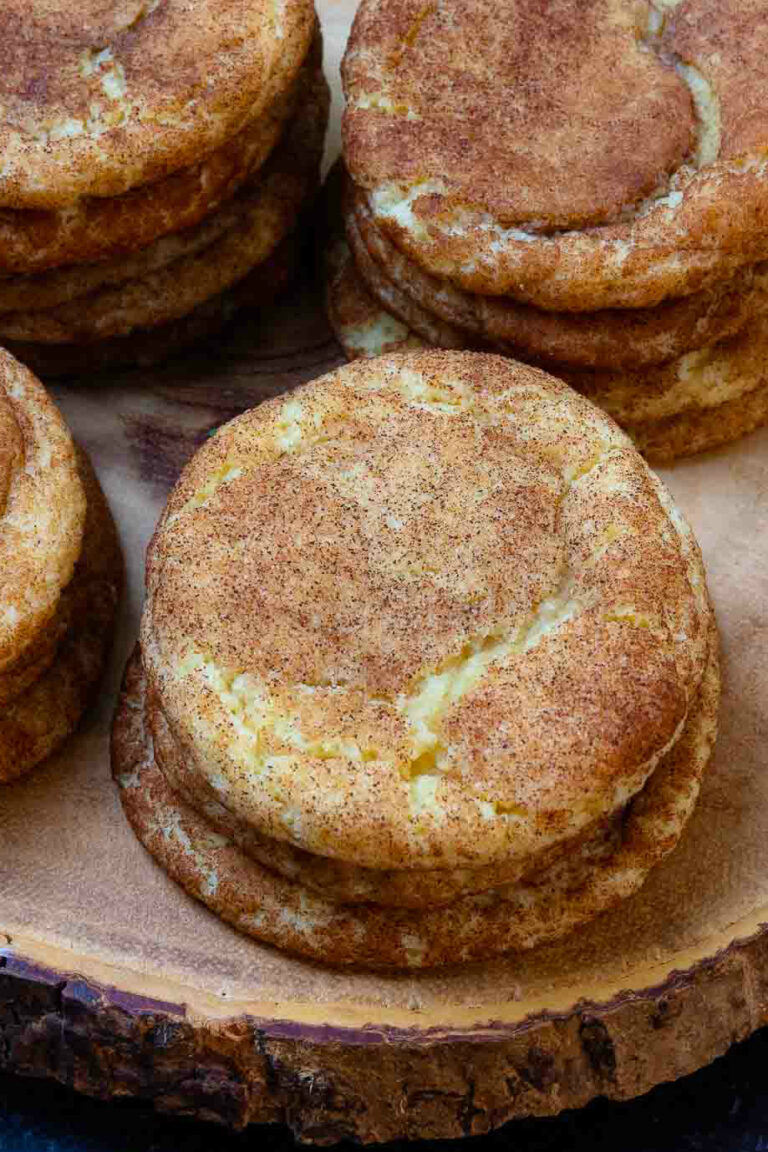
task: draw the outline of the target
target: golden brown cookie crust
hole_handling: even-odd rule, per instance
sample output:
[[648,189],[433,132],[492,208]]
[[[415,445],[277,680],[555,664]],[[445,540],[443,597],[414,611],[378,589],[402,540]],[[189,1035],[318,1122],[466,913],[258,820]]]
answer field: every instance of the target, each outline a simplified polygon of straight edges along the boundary
[[24,366],[0,348],[0,672],[7,672],[23,655],[55,613],[62,589],[68,584],[81,549],[86,506],[72,438],[58,410],[40,382]]
[[[747,432],[756,426],[751,420],[760,407],[752,395],[768,387],[768,316],[759,314],[728,338],[686,353],[665,363],[637,367],[589,370],[566,364],[552,365],[552,371],[611,415],[635,439],[642,434],[643,443],[649,443],[651,425],[681,418],[681,429],[693,415],[698,427],[708,411],[736,415],[742,400],[749,401],[749,418],[745,406],[743,427]],[[346,270],[346,289],[335,288],[338,329],[344,342],[354,341],[354,319],[341,317],[341,296],[357,298],[357,308],[364,310],[359,298],[362,290],[376,302],[368,313],[373,331],[384,322],[376,314],[384,307],[428,344],[437,347],[493,350],[495,346],[471,336],[433,316],[370,264],[362,252],[353,257],[354,268]],[[722,426],[723,443],[735,437],[743,421],[729,417]],[[514,358],[521,354],[519,349],[502,345],[495,348]],[[693,436],[688,454],[699,451],[700,436]],[[375,334],[371,340],[370,354],[377,354]],[[706,427],[714,432],[716,422],[705,418]],[[675,443],[682,449],[683,437],[675,437]],[[657,440],[660,445],[664,433],[660,426]]]
[[[670,300],[652,309],[618,309],[584,313],[552,312],[525,305],[511,298],[471,294],[429,275],[399,250],[375,224],[364,196],[359,193],[351,195],[345,211],[346,234],[361,276],[381,301],[382,296],[374,287],[382,275],[423,308],[450,325],[466,331],[465,341],[478,338],[509,348],[509,354],[552,364],[555,374],[562,363],[585,368],[632,369],[664,363],[733,335],[768,310],[768,265],[747,265],[733,278],[690,296]],[[452,346],[438,339],[440,346]]]
[[[265,833],[317,853],[376,868],[476,867],[531,853],[568,838],[636,793],[678,734],[702,673],[710,612],[698,548],[666,493],[613,423],[554,378],[502,358],[442,352],[352,365],[233,421],[201,448],[174,491],[148,554],[148,599],[141,632],[148,675],[182,751],[236,814]],[[614,700],[627,700],[619,718]]]
[[395,182],[412,185],[440,179],[442,204],[473,204],[507,227],[534,225],[541,230],[587,227],[609,222],[657,190],[690,156],[697,146],[695,114],[688,88],[674,67],[649,48],[643,36],[642,9],[623,0],[572,0],[558,4],[556,12],[527,0],[500,5],[492,0],[454,0],[442,5],[415,0],[365,0],[358,9],[342,69],[347,106],[344,119],[344,154],[354,180],[368,190]]
[[67,588],[71,586],[71,580],[69,585],[65,588],[59,598],[54,614],[10,667],[0,672],[0,708],[17,698],[41,677],[54,660],[59,646],[70,624],[72,597],[67,595]]
[[[304,103],[266,167],[232,199],[218,210],[219,221],[204,221],[200,228],[200,251],[193,237],[185,237],[176,246],[182,254],[137,279],[102,288],[56,307],[26,312],[10,312],[0,315],[0,335],[4,340],[45,343],[81,343],[124,336],[136,329],[150,329],[178,319],[240,281],[252,268],[268,258],[292,227],[316,186],[328,114],[329,97],[327,84],[321,71],[314,72]],[[159,243],[173,255],[173,245],[169,238]]]
[[45,380],[76,375],[79,383],[104,382],[99,374],[108,370],[131,366],[149,367],[171,358],[192,345],[216,337],[240,309],[258,308],[269,303],[288,286],[295,274],[299,257],[300,233],[295,231],[289,235],[263,264],[258,265],[231,289],[206,301],[182,318],[148,330],[135,330],[128,335],[81,344],[47,344],[7,341],[8,349]]
[[322,42],[318,31],[310,53],[294,83],[263,115],[202,160],[159,181],[130,190],[121,197],[87,197],[61,211],[0,210],[0,311],[52,306],[71,297],[71,284],[81,277],[86,291],[110,281],[110,264],[140,260],[146,250],[165,236],[171,244],[178,233],[198,226],[260,169],[305,95],[309,79],[321,62]]
[[689,411],[718,407],[732,401],[736,402],[757,390],[768,387],[768,317],[757,318],[729,339],[689,353],[669,363],[637,370],[589,371],[560,367],[559,374],[566,382],[604,408],[619,421],[635,425],[661,420]]
[[43,674],[22,693],[0,710],[0,783],[11,782],[30,770],[56,750],[76,728],[98,685],[111,643],[123,572],[122,557],[114,521],[86,454],[78,448],[78,470],[87,501],[83,547],[71,580],[62,593],[67,629],[60,641],[55,657]]
[[651,869],[673,850],[696,802],[701,778],[716,739],[719,683],[716,630],[711,629],[706,670],[683,734],[630,807],[627,816],[577,858],[558,862],[536,881],[507,886],[494,893],[466,898],[446,907],[416,911],[334,903],[272,873],[245,856],[229,838],[217,832],[171,790],[157,766],[145,720],[144,678],[138,650],[128,665],[112,733],[112,765],[125,813],[140,840],[165,870],[190,893],[239,930],[287,950],[329,964],[377,968],[424,968],[463,961],[484,960],[504,952],[530,948],[562,935],[622,902],[642,885]]
[[[421,292],[414,292],[410,282],[404,287],[397,275],[397,266],[394,276],[373,258],[364,241],[355,216],[349,214],[345,221],[347,241],[360,279],[368,291],[385,309],[434,346],[443,348],[460,350],[475,347],[479,350],[497,350],[480,334],[480,326],[475,316],[468,323],[466,314],[472,306],[455,308],[457,292],[447,285],[447,290],[431,277],[440,299],[434,301],[436,307],[429,307]],[[461,314],[461,324],[454,318]]]
[[[366,192],[378,224],[424,269],[477,294],[508,295],[545,309],[583,311],[621,307],[651,307],[666,299],[697,292],[768,256],[765,147],[768,142],[768,29],[765,0],[683,0],[677,3],[576,2],[559,6],[559,45],[551,45],[531,0],[479,8],[459,0],[429,7],[411,43],[404,23],[416,0],[372,1],[362,4],[343,66],[349,106],[345,122],[345,156],[354,180]],[[638,91],[643,124],[639,137],[619,116],[615,152],[599,156],[605,137],[603,117],[621,105],[609,95],[619,75],[627,93]],[[539,122],[525,119],[523,133],[510,142],[524,160],[535,157],[531,176],[512,163],[492,109],[528,108],[532,101],[544,114]],[[570,108],[561,107],[564,68],[571,84],[597,64],[595,83],[578,88],[595,118],[572,133]],[[507,58],[518,65],[518,76],[488,69],[495,82],[478,80],[472,63],[507,36]],[[485,157],[461,162],[465,140],[487,116],[487,105],[501,146],[487,146]],[[672,140],[672,118],[694,131],[693,144],[667,166],[657,159],[656,144]],[[463,34],[468,45],[455,80],[444,50],[448,39]],[[622,38],[621,59],[631,77],[601,59],[602,46],[614,33]],[[647,161],[660,180],[654,189],[644,179],[624,178]],[[425,55],[442,50],[443,65],[424,68]],[[595,184],[587,195],[581,191],[584,166]],[[588,45],[582,40],[582,21],[596,32]],[[603,175],[602,163],[615,163],[617,180]],[[657,119],[645,103],[656,98],[660,104]],[[517,57],[526,48],[531,62],[520,67]],[[568,141],[561,140],[560,125],[567,125]],[[540,186],[543,196],[527,201]]]
[[239,820],[222,805],[213,788],[189,766],[160,709],[149,694],[145,711],[147,728],[152,740],[155,762],[174,792],[218,832],[231,838],[246,855],[275,873],[340,903],[371,903],[383,906],[406,908],[433,907],[453,902],[464,895],[488,891],[540,871],[603,834],[617,817],[613,815],[587,827],[580,835],[527,861],[512,860],[478,869],[386,870],[359,867],[340,860],[311,854],[287,842],[263,836],[252,827]]
[[337,236],[330,241],[325,253],[326,287],[325,299],[327,315],[337,340],[350,362],[361,358],[423,350],[431,346],[441,346],[439,340],[430,341],[413,332],[408,324],[375,300],[364,284],[352,258],[346,239]]
[[[768,421],[768,380],[766,376],[766,322],[758,319],[731,339],[688,354],[667,365],[652,366],[636,373],[580,372],[568,366],[559,366],[556,372],[572,386],[605,409],[623,427],[649,462],[663,464],[732,442]],[[327,312],[336,337],[349,360],[445,345],[442,336],[447,329],[451,347],[461,346],[461,333],[426,313],[395,286],[380,278],[368,285],[361,276],[345,240],[334,241],[327,258]]]
[[115,4],[86,0],[73,6],[65,0],[39,0],[32,9],[26,0],[5,0],[0,17],[5,65],[0,83],[3,118],[0,130],[0,204],[9,208],[48,209],[65,206],[84,196],[117,196],[193,164],[223,144],[261,114],[281,91],[286,91],[308,49],[316,18],[311,0],[198,0],[192,13],[185,0],[122,0]]
[[752,432],[768,422],[768,384],[764,384],[743,396],[712,407],[693,408],[656,421],[642,422],[626,427],[638,448],[649,461],[660,465],[672,463],[674,460],[726,445]]

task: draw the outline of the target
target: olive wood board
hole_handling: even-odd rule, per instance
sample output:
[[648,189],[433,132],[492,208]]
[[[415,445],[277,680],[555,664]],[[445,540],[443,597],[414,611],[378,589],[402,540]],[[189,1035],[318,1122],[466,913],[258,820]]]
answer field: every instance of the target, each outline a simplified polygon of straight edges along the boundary
[[[701,1067],[768,1019],[768,428],[722,450],[685,461],[662,473],[701,541],[722,636],[724,683],[720,738],[695,816],[676,852],[626,905],[559,943],[489,963],[404,976],[335,971],[285,955],[236,933],[181,891],[147,856],[124,821],[108,764],[108,729],[124,662],[135,640],[141,604],[144,551],[165,498],[184,461],[216,426],[244,409],[330,369],[342,360],[324,319],[319,289],[307,281],[268,310],[242,314],[225,336],[166,366],[58,385],[53,390],[73,430],[94,460],[121,532],[129,577],[114,654],[101,699],[66,749],[29,778],[0,792],[0,1070],[55,1078],[98,1097],[135,1096],[168,1110],[242,1126],[253,1121],[284,1121],[304,1141],[326,1143],[349,1137],[364,1142],[481,1134],[516,1116],[553,1114],[601,1095],[625,1099]],[[322,3],[328,73],[335,78],[353,3]],[[331,140],[338,141],[338,83]]]

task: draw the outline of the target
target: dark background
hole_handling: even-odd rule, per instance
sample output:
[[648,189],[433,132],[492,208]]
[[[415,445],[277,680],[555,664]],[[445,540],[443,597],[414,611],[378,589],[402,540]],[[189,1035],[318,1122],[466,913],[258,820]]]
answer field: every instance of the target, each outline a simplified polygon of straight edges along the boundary
[[[661,1086],[642,1098],[621,1104],[598,1100],[579,1112],[566,1113],[554,1119],[513,1121],[490,1136],[418,1146],[420,1152],[536,1152],[768,1152],[768,1029],[763,1029],[702,1071],[673,1084]],[[155,1115],[146,1106],[122,1101],[110,1105],[91,1101],[55,1084],[0,1075],[0,1152],[177,1152],[245,1152],[246,1148],[267,1152],[288,1152],[297,1147],[287,1129],[277,1126],[254,1126],[241,1133],[231,1133],[219,1127]],[[389,1144],[391,1150],[415,1147]]]

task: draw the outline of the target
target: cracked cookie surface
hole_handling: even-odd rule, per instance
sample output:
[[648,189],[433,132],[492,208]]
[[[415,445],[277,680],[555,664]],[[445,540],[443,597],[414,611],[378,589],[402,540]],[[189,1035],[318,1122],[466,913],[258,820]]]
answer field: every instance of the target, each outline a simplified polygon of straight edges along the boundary
[[667,494],[613,422],[552,377],[496,357],[442,352],[352,365],[230,422],[196,455],[171,497],[150,549],[142,645],[150,684],[187,761],[231,812],[264,833],[319,854],[374,868],[476,867],[536,854],[628,803],[678,738],[704,671],[711,615],[698,547]]
[[151,329],[178,319],[234,285],[271,256],[288,233],[316,187],[328,115],[329,91],[321,70],[316,66],[306,80],[302,103],[266,165],[240,189],[239,193],[196,227],[165,237],[131,260],[122,260],[113,267],[114,283],[110,283],[110,265],[62,270],[56,286],[61,290],[69,276],[73,298],[50,307],[33,307],[27,311],[0,312],[0,338],[14,342],[79,343],[125,336],[136,330]]
[[292,952],[329,964],[414,969],[488,959],[508,951],[528,949],[555,939],[620,904],[640,888],[650,872],[675,848],[695,805],[716,735],[719,686],[717,635],[713,625],[709,637],[707,662],[693,708],[679,740],[620,819],[609,822],[598,835],[535,877],[437,908],[409,909],[338,903],[274,873],[243,853],[235,838],[209,823],[172,790],[158,766],[146,720],[146,684],[138,649],[128,666],[112,735],[112,768],[126,816],[144,846],[177,883],[240,931]]
[[161,251],[201,224],[262,168],[303,98],[320,62],[322,47],[318,32],[309,55],[287,93],[281,91],[264,112],[212,152],[158,180],[113,197],[85,196],[59,210],[31,211],[0,207],[0,311],[52,306],[114,281],[113,272],[123,265],[141,261],[149,246]]
[[[558,369],[559,376],[610,414],[628,433],[645,458],[654,463],[666,463],[734,441],[764,424],[768,418],[768,375],[766,368],[768,329],[765,318],[758,316],[736,335],[708,347],[685,354],[670,362],[630,371],[582,370],[562,365]],[[327,312],[337,338],[349,360],[441,347],[458,349],[478,346],[466,333],[432,316],[383,275],[367,283],[345,240],[337,236],[327,252]]]
[[[443,347],[471,347],[471,340],[486,341],[509,355],[532,360],[562,376],[562,365],[590,369],[633,370],[671,361],[684,354],[725,340],[768,312],[768,264],[746,265],[735,276],[699,293],[671,300],[652,309],[618,309],[593,312],[552,312],[522,304],[512,298],[466,293],[448,281],[427,275],[415,261],[403,254],[375,224],[364,196],[358,191],[353,193],[347,181],[344,219],[347,238],[360,274],[371,293],[387,305],[383,295],[393,283],[402,302],[409,300],[433,316],[432,327],[442,324],[441,339],[432,341]],[[451,344],[453,326],[464,334]],[[412,323],[412,317],[403,313],[404,302],[400,306],[401,320]]]

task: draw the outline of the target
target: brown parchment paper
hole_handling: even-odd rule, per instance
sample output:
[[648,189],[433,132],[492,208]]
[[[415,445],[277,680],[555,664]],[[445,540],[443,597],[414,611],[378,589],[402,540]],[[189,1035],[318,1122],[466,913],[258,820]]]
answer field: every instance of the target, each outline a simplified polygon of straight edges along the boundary
[[[226,1016],[239,1011],[311,1022],[469,1027],[493,1020],[515,1021],[541,1009],[564,1010],[582,998],[606,1000],[621,989],[650,987],[756,930],[768,916],[768,428],[729,448],[681,463],[662,475],[694,527],[703,548],[722,636],[725,685],[719,746],[695,817],[678,850],[628,905],[560,944],[507,960],[410,977],[338,973],[279,954],[235,933],[190,899],[159,870],[136,841],[122,816],[108,764],[108,729],[122,667],[135,639],[141,605],[144,550],[167,493],[184,461],[218,424],[274,393],[312,378],[341,361],[323,316],[319,292],[306,284],[271,310],[243,315],[228,337],[167,367],[57,386],[54,392],[75,434],[90,453],[116,517],[126,555],[128,584],[115,651],[100,703],[64,752],[27,780],[0,791],[0,948],[148,996],[174,997],[192,1013]],[[348,0],[325,0],[319,5],[325,34],[327,68],[336,105],[327,154],[338,151],[338,65],[354,5]]]

